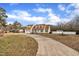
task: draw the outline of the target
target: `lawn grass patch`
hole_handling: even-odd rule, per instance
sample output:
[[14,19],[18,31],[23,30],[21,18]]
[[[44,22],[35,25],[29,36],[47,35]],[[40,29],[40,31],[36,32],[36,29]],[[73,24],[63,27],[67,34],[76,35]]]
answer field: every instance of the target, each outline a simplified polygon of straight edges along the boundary
[[5,35],[7,36],[0,37],[0,55],[8,56],[6,55],[11,56],[35,56],[37,52],[38,47],[38,43],[32,38],[25,35]]

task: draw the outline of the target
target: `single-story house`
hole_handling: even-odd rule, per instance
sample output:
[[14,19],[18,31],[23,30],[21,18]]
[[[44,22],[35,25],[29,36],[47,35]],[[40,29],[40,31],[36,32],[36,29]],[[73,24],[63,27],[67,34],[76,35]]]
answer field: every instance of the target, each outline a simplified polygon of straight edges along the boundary
[[50,33],[51,31],[50,25],[42,24],[39,24],[35,25],[28,25],[26,28],[25,33]]

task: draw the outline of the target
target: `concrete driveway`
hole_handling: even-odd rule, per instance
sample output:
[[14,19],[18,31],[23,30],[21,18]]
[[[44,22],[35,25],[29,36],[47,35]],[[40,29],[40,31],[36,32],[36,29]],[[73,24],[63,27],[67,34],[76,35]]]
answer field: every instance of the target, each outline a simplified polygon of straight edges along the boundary
[[39,35],[31,34],[26,34],[26,35],[31,37],[35,39],[38,43],[38,49],[37,56],[78,56],[79,54],[78,52],[71,48],[61,43],[50,38],[44,37]]

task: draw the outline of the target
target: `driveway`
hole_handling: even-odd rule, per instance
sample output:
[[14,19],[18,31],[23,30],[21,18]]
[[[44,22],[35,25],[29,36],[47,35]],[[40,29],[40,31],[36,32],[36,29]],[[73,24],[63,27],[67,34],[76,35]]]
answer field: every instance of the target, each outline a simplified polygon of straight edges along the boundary
[[38,49],[37,56],[75,56],[79,55],[79,53],[73,49],[61,43],[50,38],[44,37],[39,35],[31,34],[26,34],[26,35],[31,37],[35,39],[38,43]]

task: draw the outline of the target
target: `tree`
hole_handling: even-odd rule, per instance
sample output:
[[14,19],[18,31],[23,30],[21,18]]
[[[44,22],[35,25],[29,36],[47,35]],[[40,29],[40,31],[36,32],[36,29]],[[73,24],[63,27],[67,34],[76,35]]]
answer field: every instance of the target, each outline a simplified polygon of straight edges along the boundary
[[72,20],[67,23],[66,23],[64,27],[66,27],[68,31],[76,31],[76,34],[79,34],[79,15],[78,14],[76,15],[72,18]]
[[17,21],[16,20],[13,24],[14,28],[16,29],[20,29],[21,27],[21,23],[20,23]]
[[64,23],[62,22],[58,22],[57,25],[58,30],[63,30]]
[[75,29],[75,30],[79,30],[79,15],[76,15],[73,20],[74,24],[73,22],[73,25]]
[[6,20],[5,20],[8,16],[6,14],[6,10],[5,10],[2,8],[0,8],[0,26],[6,26]]
[[79,32],[79,15],[75,15],[70,22],[69,22],[65,25],[68,25],[69,30],[75,31],[78,30]]

